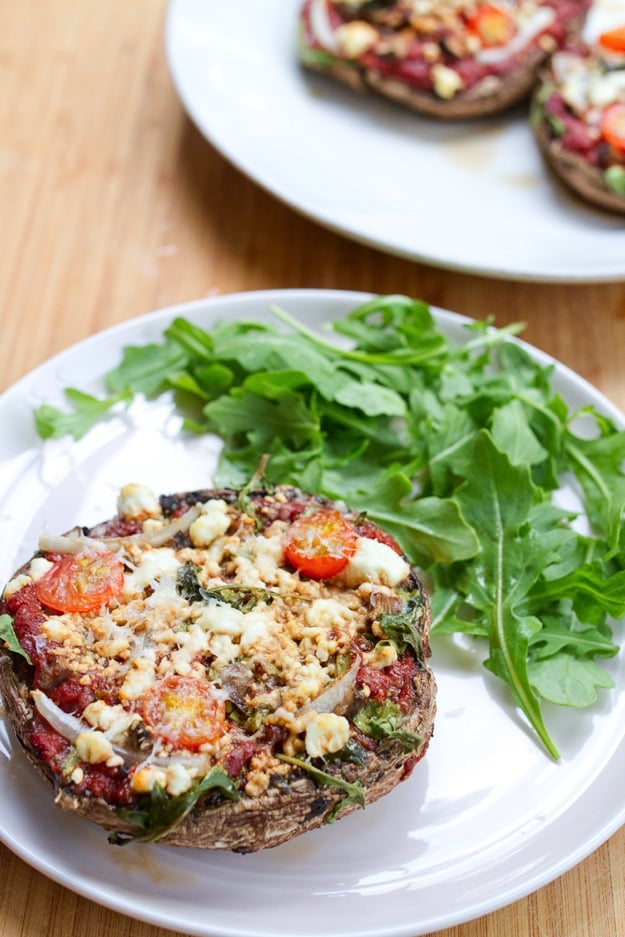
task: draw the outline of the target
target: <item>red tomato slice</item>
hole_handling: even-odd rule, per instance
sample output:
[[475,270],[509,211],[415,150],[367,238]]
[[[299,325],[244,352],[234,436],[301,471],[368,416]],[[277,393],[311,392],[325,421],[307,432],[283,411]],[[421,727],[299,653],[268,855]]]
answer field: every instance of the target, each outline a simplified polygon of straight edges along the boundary
[[106,604],[121,591],[124,579],[123,563],[110,551],[91,551],[72,555],[63,555],[37,582],[35,588],[37,597],[42,604],[57,611],[66,612],[87,612],[95,610]]
[[625,26],[622,26],[599,35],[599,43],[605,48],[612,51],[621,52],[625,52]]
[[517,26],[514,19],[510,14],[496,6],[485,3],[480,5],[472,16],[467,21],[469,28],[479,36],[484,46],[488,47],[505,45],[517,33]]
[[210,685],[197,678],[172,675],[161,680],[143,701],[142,714],[145,721],[162,738],[175,747],[181,747],[195,752],[202,744],[212,742],[223,733],[225,718],[225,704],[216,698]]
[[314,579],[330,578],[343,570],[355,552],[357,535],[352,525],[336,510],[322,509],[312,514],[302,515],[293,522],[286,534],[285,556],[290,563],[303,574]]
[[607,107],[602,116],[600,128],[603,138],[614,147],[619,150],[625,152],[625,103],[619,102],[615,102]]

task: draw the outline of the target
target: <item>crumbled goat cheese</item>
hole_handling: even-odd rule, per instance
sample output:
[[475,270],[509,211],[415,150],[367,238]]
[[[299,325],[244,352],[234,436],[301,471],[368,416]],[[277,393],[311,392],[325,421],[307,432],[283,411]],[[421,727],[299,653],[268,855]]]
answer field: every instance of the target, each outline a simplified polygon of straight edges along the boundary
[[384,585],[395,586],[404,580],[409,574],[410,568],[407,562],[389,546],[369,538],[358,538],[355,552],[341,576],[342,580],[348,585],[353,587],[367,581]]
[[339,751],[348,743],[350,731],[348,719],[333,713],[316,713],[310,720],[306,728],[305,740],[306,752],[311,757],[319,757]]
[[119,514],[130,519],[146,517],[157,517],[161,515],[162,511],[158,500],[152,491],[145,485],[134,483],[129,483],[122,488],[119,493],[117,504]]

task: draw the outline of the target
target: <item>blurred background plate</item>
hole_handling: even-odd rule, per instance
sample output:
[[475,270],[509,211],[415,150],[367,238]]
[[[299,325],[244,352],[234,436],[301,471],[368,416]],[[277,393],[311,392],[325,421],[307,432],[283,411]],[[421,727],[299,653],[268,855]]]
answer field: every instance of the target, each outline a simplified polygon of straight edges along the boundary
[[[174,83],[186,110],[204,136],[238,168],[278,198],[309,217],[356,240],[405,257],[448,268],[488,275],[540,281],[611,281],[625,278],[625,220],[586,206],[548,175],[533,141],[525,108],[490,120],[446,124],[423,118],[381,99],[359,95],[322,77],[303,73],[297,62],[296,27],[301,0],[172,0],[165,29],[167,58]],[[597,0],[585,29],[589,38],[623,20],[623,0]]]

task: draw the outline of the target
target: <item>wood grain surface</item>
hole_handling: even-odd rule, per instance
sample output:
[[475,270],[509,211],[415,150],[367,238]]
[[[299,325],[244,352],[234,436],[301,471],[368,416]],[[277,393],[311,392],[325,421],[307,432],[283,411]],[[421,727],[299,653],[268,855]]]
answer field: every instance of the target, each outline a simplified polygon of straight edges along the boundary
[[[524,320],[526,340],[555,356],[593,383],[618,406],[625,410],[625,283],[578,285],[519,284],[444,271],[397,258],[351,242],[296,214],[240,174],[201,137],[184,113],[170,81],[163,53],[164,0],[19,0],[0,0],[0,391],[55,352],[106,327],[164,306],[206,296],[264,288],[312,287],[405,293],[471,316],[494,315],[497,324]],[[625,934],[625,832],[620,832],[572,871],[524,900],[483,918],[440,932],[445,937],[614,937]],[[0,845],[0,933],[5,937],[165,937],[172,932],[136,921],[92,903],[55,884]]]

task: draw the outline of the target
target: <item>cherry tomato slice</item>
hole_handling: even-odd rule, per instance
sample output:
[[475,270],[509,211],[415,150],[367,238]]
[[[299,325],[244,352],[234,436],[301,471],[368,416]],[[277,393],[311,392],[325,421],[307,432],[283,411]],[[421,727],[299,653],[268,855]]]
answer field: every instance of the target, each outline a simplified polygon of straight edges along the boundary
[[172,675],[161,680],[143,701],[142,714],[145,721],[159,736],[175,747],[196,751],[202,744],[214,741],[223,733],[225,718],[225,704],[216,698],[210,685],[197,678]]
[[607,107],[602,116],[600,127],[601,133],[604,139],[616,149],[625,152],[625,103],[619,102],[615,102]]
[[293,522],[286,535],[285,556],[290,563],[303,574],[314,579],[323,579],[332,577],[344,569],[355,552],[357,535],[352,525],[337,510],[323,509],[312,514],[302,515]]
[[57,611],[66,612],[87,612],[95,610],[106,604],[121,591],[124,580],[123,563],[110,551],[91,551],[72,555],[64,555],[37,581],[35,588],[37,597],[42,604]]
[[515,21],[510,14],[496,6],[485,3],[478,6],[475,12],[468,20],[469,29],[479,36],[484,46],[490,47],[504,45],[511,40],[518,30]]
[[625,52],[625,26],[622,26],[615,29],[602,33],[599,37],[599,44],[609,50],[619,52]]

